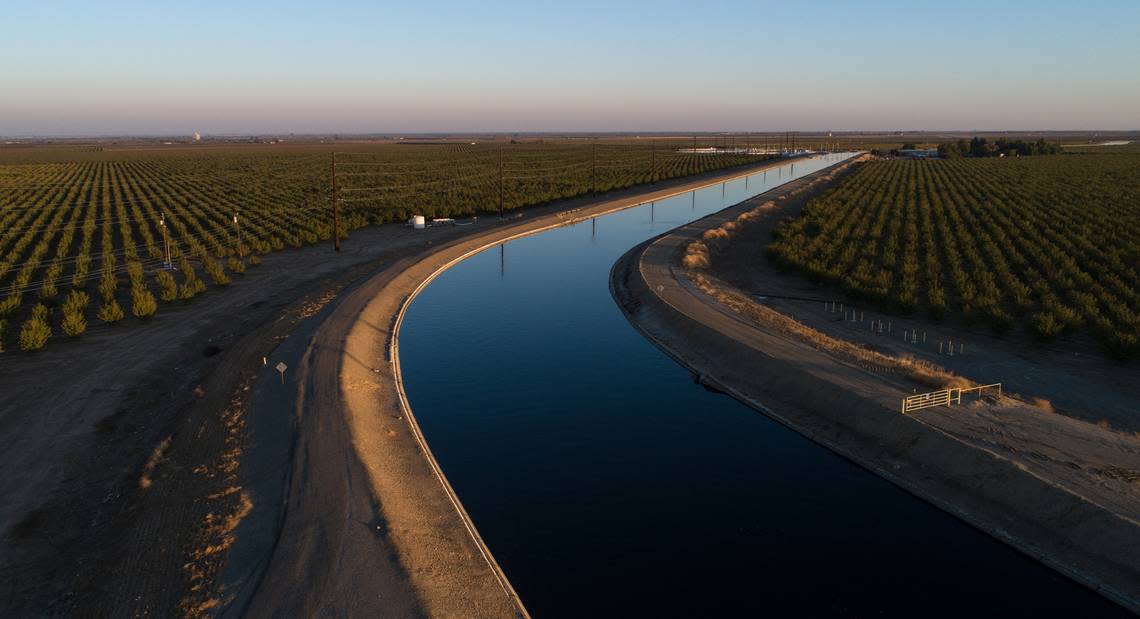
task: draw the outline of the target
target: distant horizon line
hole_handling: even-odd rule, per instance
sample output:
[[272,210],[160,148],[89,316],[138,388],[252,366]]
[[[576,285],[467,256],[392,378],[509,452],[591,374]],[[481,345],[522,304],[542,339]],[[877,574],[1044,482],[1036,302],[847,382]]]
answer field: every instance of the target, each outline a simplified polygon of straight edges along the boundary
[[[735,130],[714,130],[692,131],[680,129],[674,130],[620,130],[600,131],[576,130],[489,131],[467,130],[446,131],[290,132],[197,132],[202,139],[221,138],[225,139],[279,137],[335,139],[433,137],[502,137],[525,136],[571,136],[578,137],[601,136],[718,136],[802,134],[818,136],[829,134],[833,137],[850,136],[878,136],[935,135],[952,136],[990,134],[1140,134],[1140,129],[1071,129],[907,129],[846,130],[824,129]],[[156,139],[193,137],[196,131],[183,132],[93,133],[40,133],[0,134],[0,140],[65,140]]]

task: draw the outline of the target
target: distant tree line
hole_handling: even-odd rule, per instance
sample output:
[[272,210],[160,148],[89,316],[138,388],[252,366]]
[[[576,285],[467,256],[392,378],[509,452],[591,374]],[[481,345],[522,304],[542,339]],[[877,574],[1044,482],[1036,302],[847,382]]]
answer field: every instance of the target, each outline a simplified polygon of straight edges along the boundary
[[970,140],[961,139],[955,142],[946,142],[938,146],[939,156],[944,158],[967,157],[994,157],[1002,155],[1011,156],[1027,156],[1058,154],[1063,151],[1058,144],[1047,142],[1043,139],[1039,139],[1035,142],[1022,140],[1009,140],[1001,138],[991,142],[984,138],[975,137]]

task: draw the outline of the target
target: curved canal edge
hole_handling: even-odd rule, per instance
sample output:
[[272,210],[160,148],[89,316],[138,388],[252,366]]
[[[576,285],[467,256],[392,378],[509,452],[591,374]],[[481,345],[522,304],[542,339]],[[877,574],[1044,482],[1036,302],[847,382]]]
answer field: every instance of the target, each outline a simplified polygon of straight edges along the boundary
[[1136,524],[1036,476],[994,453],[974,448],[945,433],[899,413],[856,382],[842,378],[852,367],[822,352],[742,317],[700,290],[686,275],[680,261],[688,244],[752,208],[785,195],[835,170],[833,166],[648,240],[627,252],[611,269],[610,292],[630,323],[657,347],[696,375],[699,381],[732,397],[1099,593],[1134,612],[1140,612],[1140,533]]
[[[436,247],[381,264],[332,300],[311,330],[292,334],[303,341],[290,373],[283,406],[293,410],[297,421],[289,433],[284,473],[277,475],[287,488],[267,491],[266,496],[284,495],[284,503],[260,501],[253,509],[264,511],[259,538],[272,539],[249,550],[231,582],[242,583],[239,603],[230,608],[257,616],[309,609],[368,608],[392,610],[408,603],[401,591],[409,590],[421,615],[448,617],[530,617],[526,609],[480,536],[431,452],[404,396],[398,358],[398,330],[406,308],[425,285],[450,265],[495,244],[749,175],[788,162],[777,160],[535,207],[506,220],[484,220],[457,239],[449,233]],[[279,426],[284,407],[265,412]],[[321,480],[331,480],[337,488],[324,489]]]

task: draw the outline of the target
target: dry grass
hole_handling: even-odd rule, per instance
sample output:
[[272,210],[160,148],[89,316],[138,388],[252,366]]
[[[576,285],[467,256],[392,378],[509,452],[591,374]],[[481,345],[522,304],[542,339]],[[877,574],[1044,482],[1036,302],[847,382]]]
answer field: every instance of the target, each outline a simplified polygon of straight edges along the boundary
[[1038,397],[1034,397],[1030,402],[1031,405],[1043,412],[1050,413],[1054,413],[1055,411],[1050,401],[1046,399]]
[[831,337],[819,331],[796,321],[785,315],[759,303],[720,281],[698,272],[692,272],[689,277],[701,290],[734,312],[804,341],[816,348],[857,364],[872,366],[878,370],[899,374],[920,384],[936,388],[959,387],[971,387],[973,383],[938,366],[912,357],[895,357],[869,350],[844,340]]
[[885,371],[902,375],[923,385],[938,388],[974,386],[970,380],[953,374],[938,366],[909,356],[890,356],[866,349],[846,341],[831,337],[758,303],[730,286],[701,272],[710,269],[717,252],[725,248],[744,227],[757,220],[780,203],[827,184],[863,158],[849,162],[773,200],[766,201],[715,228],[705,231],[699,240],[690,242],[682,259],[683,266],[690,270],[690,277],[700,289],[735,312],[799,338],[816,348],[861,365],[873,367],[877,371]]
[[156,468],[161,461],[165,452],[169,447],[171,443],[171,438],[167,437],[158,444],[152,452],[144,466],[139,481],[140,488],[147,489],[153,484],[152,476]]
[[768,201],[717,227],[708,230],[703,233],[701,239],[688,244],[682,263],[686,268],[695,269],[706,269],[710,268],[713,253],[722,249],[729,244],[737,232],[750,222],[760,217],[763,212],[774,207],[776,203]]
[[831,182],[840,174],[864,158],[859,158],[845,163],[828,173],[771,200],[766,201],[742,213],[735,218],[703,233],[701,239],[690,242],[681,261],[686,268],[709,270],[717,252],[725,248],[742,229],[759,219],[768,211],[772,210],[779,204]]
[[338,294],[340,288],[328,291],[314,299],[306,301],[297,312],[297,317],[301,319],[305,319],[317,314]]
[[218,491],[208,495],[207,499],[214,504],[201,522],[195,547],[191,550],[183,569],[189,582],[189,593],[182,598],[179,606],[184,617],[210,616],[223,601],[216,577],[223,563],[224,553],[236,540],[235,529],[254,507],[248,494],[238,483],[237,475],[243,450],[243,440],[245,427],[244,406],[244,394],[249,389],[251,378],[247,376],[231,397],[230,406],[219,415],[226,431],[225,449],[219,458],[210,464],[195,467],[194,472],[219,482],[221,486]]

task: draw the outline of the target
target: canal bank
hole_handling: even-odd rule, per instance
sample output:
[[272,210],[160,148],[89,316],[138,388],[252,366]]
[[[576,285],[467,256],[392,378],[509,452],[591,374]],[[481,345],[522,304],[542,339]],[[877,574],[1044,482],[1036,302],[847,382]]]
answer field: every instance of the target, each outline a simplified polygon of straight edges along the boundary
[[[898,397],[909,393],[909,385],[895,384],[852,363],[831,355],[776,326],[754,318],[742,304],[753,302],[716,280],[698,280],[681,264],[688,247],[706,234],[765,204],[778,208],[783,197],[808,185],[813,179],[808,177],[662,234],[630,250],[615,265],[611,275],[612,292],[631,324],[679,363],[693,371],[702,383],[729,394],[764,414],[1055,569],[1136,613],[1140,608],[1140,537],[1136,521],[1028,468],[1002,452],[1000,441],[987,449],[967,443],[938,428],[897,412]],[[727,296],[739,297],[740,303],[725,303]],[[1010,446],[1013,454],[1026,446]]]

